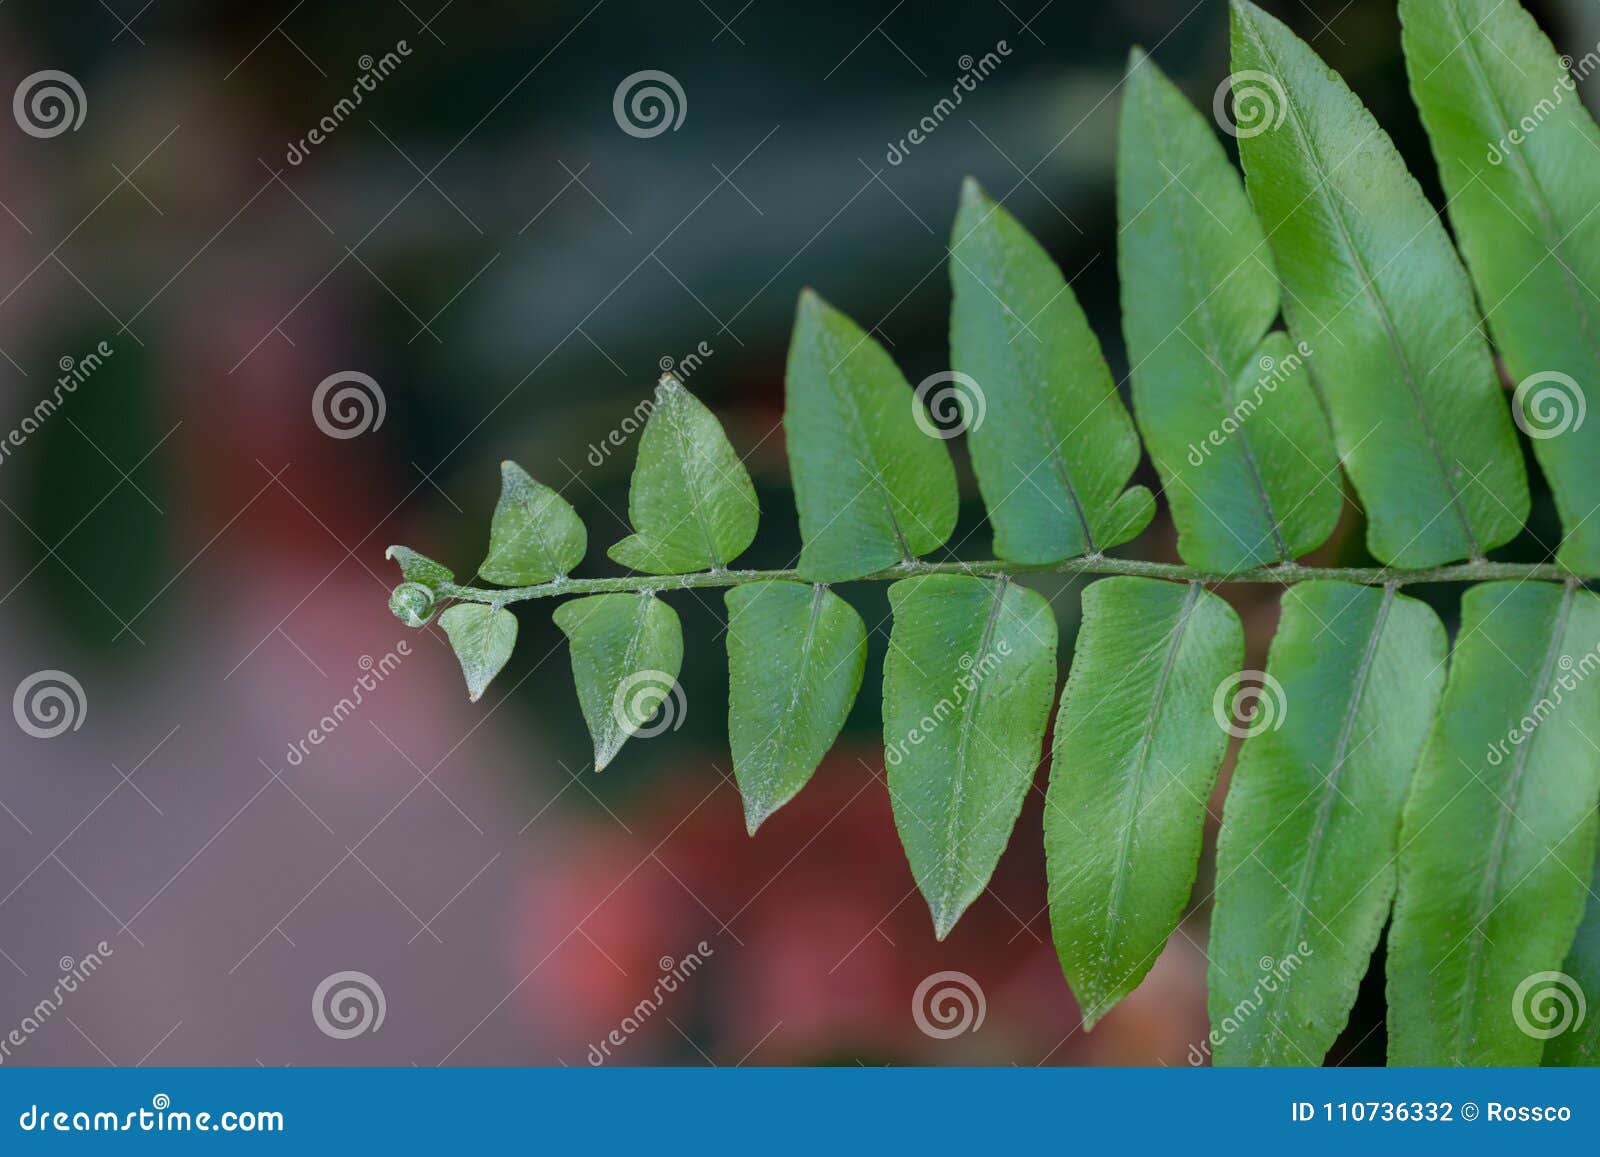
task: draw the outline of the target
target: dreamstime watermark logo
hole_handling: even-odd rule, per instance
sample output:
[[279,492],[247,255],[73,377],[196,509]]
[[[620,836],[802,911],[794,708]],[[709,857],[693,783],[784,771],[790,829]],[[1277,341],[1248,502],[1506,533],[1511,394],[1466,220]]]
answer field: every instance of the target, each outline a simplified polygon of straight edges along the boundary
[[371,54],[362,54],[357,63],[361,71],[351,88],[349,96],[340,98],[305,136],[289,144],[286,153],[286,161],[292,166],[298,166],[307,158],[313,148],[325,142],[363,102],[365,95],[375,92],[379,84],[397,70],[403,59],[409,57],[413,51],[406,40],[400,39],[392,50],[375,59]]
[[369,374],[347,369],[330,375],[316,387],[312,397],[312,414],[317,427],[327,436],[337,439],[350,439],[381,428],[386,415],[386,398],[381,386]]
[[1230,675],[1219,684],[1213,697],[1213,713],[1218,726],[1232,737],[1244,739],[1281,727],[1286,717],[1288,705],[1283,687],[1269,672],[1251,669]]
[[381,1029],[386,1013],[386,1001],[382,988],[372,976],[363,972],[350,970],[337,972],[327,977],[317,985],[312,998],[312,1017],[319,1030],[332,1039],[348,1039]]
[[[1287,112],[1287,96],[1282,84],[1271,74],[1257,70],[1244,70],[1231,74],[1223,80],[1214,93],[1213,110],[1216,122],[1227,135],[1242,139],[1254,137],[1278,127],[1283,123]],[[1231,93],[1232,99],[1231,113],[1228,99]]]
[[682,726],[687,714],[686,699],[681,686],[673,676],[663,671],[648,669],[633,673],[621,680],[613,697],[612,709],[614,718],[621,727],[635,737],[649,738],[670,730],[676,731]]
[[1535,731],[1564,703],[1567,694],[1574,692],[1578,686],[1600,667],[1600,643],[1595,647],[1576,660],[1564,653],[1556,661],[1561,673],[1552,680],[1549,694],[1541,697],[1504,737],[1491,743],[1487,751],[1487,762],[1497,768],[1511,753],[1512,747],[1519,747],[1534,735]]
[[1587,1014],[1585,997],[1580,984],[1571,976],[1559,971],[1542,971],[1531,974],[1519,983],[1512,997],[1511,1010],[1513,1019],[1520,1030],[1531,1038],[1546,1040],[1580,1028]]
[[1200,1066],[1216,1047],[1220,1046],[1261,1008],[1266,995],[1276,993],[1315,951],[1306,941],[1300,941],[1292,951],[1279,960],[1267,955],[1260,958],[1258,965],[1261,975],[1253,986],[1252,991],[1214,1023],[1205,1040],[1198,1044],[1191,1044],[1187,1054],[1191,1066]]
[[36,739],[50,739],[81,728],[86,717],[87,703],[84,689],[77,679],[67,672],[54,669],[45,669],[28,676],[17,686],[13,699],[13,710],[15,721],[23,732]]
[[613,96],[613,113],[617,124],[628,135],[642,139],[653,138],[669,130],[676,132],[685,119],[687,108],[686,96],[680,83],[671,74],[657,70],[642,70],[625,77],[618,85]]
[[34,1005],[14,1028],[10,1029],[0,1041],[0,1065],[11,1057],[14,1050],[23,1046],[64,1005],[66,997],[77,991],[115,952],[109,944],[102,940],[94,948],[79,959],[64,954],[58,961],[59,976],[50,993]]
[[917,986],[912,998],[912,1017],[919,1030],[933,1039],[950,1039],[968,1032],[977,1032],[982,1026],[986,1017],[986,1000],[984,992],[975,978],[961,971],[941,971],[930,975]]
[[962,55],[957,63],[962,72],[950,89],[950,96],[941,98],[903,138],[889,145],[884,158],[892,166],[898,166],[908,157],[912,148],[925,142],[962,102],[966,94],[974,92],[980,83],[992,74],[1012,51],[1006,40],[996,42],[995,48],[976,60],[969,54]]
[[590,1044],[587,1054],[588,1063],[595,1068],[601,1066],[611,1057],[613,1049],[622,1047],[664,1005],[666,997],[676,992],[715,952],[708,942],[702,940],[678,961],[669,955],[662,956],[657,963],[660,973],[651,993],[637,1003],[621,1021],[597,1044]]
[[13,102],[14,117],[19,127],[30,136],[45,140],[80,128],[86,118],[87,102],[83,88],[75,78],[66,72],[51,69],[38,71],[24,78],[15,90]]
[[63,404],[67,397],[74,394],[115,352],[109,342],[102,340],[92,349],[78,358],[64,354],[57,363],[60,374],[50,394],[40,399],[0,443],[0,463],[25,444]]
[[672,375],[681,382],[692,376],[715,352],[708,342],[701,340],[693,350],[679,358],[675,359],[669,355],[665,355],[659,359],[658,365],[663,375]]
[[322,744],[364,704],[366,695],[374,691],[399,668],[404,658],[412,654],[408,641],[400,640],[394,649],[375,661],[370,655],[362,655],[357,664],[363,674],[358,677],[349,694],[338,701],[306,734],[305,738],[289,743],[285,761],[291,766],[300,766],[310,754],[310,748]]
[[[629,439],[645,425],[655,408],[654,397],[645,397],[639,401],[628,415],[601,440],[588,446],[587,461],[596,468],[602,466],[613,451],[626,445]],[[702,340],[688,353],[676,359],[668,355],[661,356],[658,363],[662,373],[658,383],[664,385],[671,379],[681,382],[696,373],[715,352],[708,342]]]
[[961,672],[949,694],[940,698],[931,711],[916,722],[903,737],[885,747],[885,761],[890,766],[898,766],[908,755],[911,749],[919,746],[947,720],[952,717],[978,688],[981,683],[999,667],[1001,660],[1009,656],[1012,650],[1009,640],[1001,639],[979,660],[975,661],[971,654],[962,654],[957,662]]
[[18,1126],[24,1133],[156,1133],[164,1135],[182,1133],[253,1133],[260,1132],[283,1133],[286,1128],[284,1113],[273,1110],[195,1111],[172,1109],[172,1099],[167,1093],[155,1093],[149,1107],[120,1112],[101,1108],[72,1110],[43,1108],[33,1103],[18,1116]]
[[928,436],[946,440],[977,429],[984,421],[987,409],[984,391],[972,376],[956,371],[940,371],[924,379],[914,390],[913,417],[918,428]]
[[1195,467],[1202,466],[1214,448],[1220,448],[1263,403],[1265,396],[1272,394],[1300,368],[1313,352],[1312,346],[1302,340],[1291,353],[1277,359],[1267,354],[1262,354],[1257,363],[1259,375],[1251,394],[1239,398],[1217,427],[1212,429],[1199,443],[1190,443],[1187,452],[1187,460]]
[[1543,371],[1529,376],[1516,386],[1512,401],[1512,413],[1517,426],[1531,438],[1538,440],[1550,439],[1581,428],[1586,417],[1586,398],[1583,390],[1572,376],[1556,371]]
[[1576,90],[1578,85],[1600,68],[1600,44],[1576,61],[1569,55],[1561,56],[1560,62],[1565,72],[1551,89],[1550,96],[1542,98],[1498,141],[1490,144],[1486,158],[1492,166],[1500,166],[1514,147],[1522,145],[1535,130]]

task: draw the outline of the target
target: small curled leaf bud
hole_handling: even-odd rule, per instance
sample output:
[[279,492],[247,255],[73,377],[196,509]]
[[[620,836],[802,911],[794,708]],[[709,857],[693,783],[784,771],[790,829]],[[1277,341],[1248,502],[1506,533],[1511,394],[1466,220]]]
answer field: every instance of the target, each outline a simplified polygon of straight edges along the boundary
[[435,593],[422,583],[406,582],[396,587],[390,596],[389,607],[393,614],[408,626],[416,628],[424,627],[432,618],[436,609]]

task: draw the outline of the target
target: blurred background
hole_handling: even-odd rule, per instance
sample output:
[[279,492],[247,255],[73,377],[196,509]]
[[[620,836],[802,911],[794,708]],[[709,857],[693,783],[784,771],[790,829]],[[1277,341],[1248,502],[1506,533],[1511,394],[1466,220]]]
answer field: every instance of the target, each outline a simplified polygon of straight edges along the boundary
[[[747,0],[202,4],[178,0],[14,0],[0,9],[0,79],[10,92],[55,69],[75,83],[82,124],[42,126],[20,95],[0,143],[0,436],[0,689],[63,686],[68,717],[0,727],[0,1035],[18,1029],[4,1064],[1193,1064],[1202,1044],[1211,838],[1190,912],[1143,987],[1087,1035],[1054,958],[1045,904],[1040,775],[991,888],[940,945],[895,838],[884,780],[877,687],[889,622],[881,584],[847,589],[873,632],[865,686],[840,743],[796,801],[748,838],[728,763],[722,603],[716,591],[671,595],[687,636],[682,728],[632,743],[597,777],[550,604],[522,604],[518,653],[481,703],[470,706],[441,633],[407,631],[388,612],[388,543],[407,543],[470,576],[482,556],[503,457],[562,490],[590,527],[588,574],[614,574],[603,549],[623,535],[634,438],[606,447],[669,360],[720,415],[757,481],[765,517],[744,565],[789,566],[799,547],[779,420],[788,325],[798,289],[812,285],[888,345],[913,383],[946,365],[946,240],[962,175],[972,172],[1046,243],[1075,287],[1120,378],[1112,159],[1120,77],[1129,48],[1140,43],[1205,108],[1229,67],[1223,0],[895,2]],[[1438,185],[1406,84],[1391,0],[1267,1],[1352,84],[1392,135],[1437,204]],[[982,1028],[943,1040],[920,1030],[911,1010],[919,983],[947,969],[968,974],[984,994]],[[625,130],[612,97],[627,76],[668,72],[681,90],[681,124],[653,136]],[[382,1021],[348,1040],[320,1029],[313,994],[339,972],[359,972]],[[1600,41],[1600,6],[1581,0],[1529,3],[1562,50],[1581,55]],[[1382,1063],[1381,974],[1373,974],[1331,1063]],[[989,52],[1001,61],[923,143],[893,148]],[[1260,667],[1278,613],[1273,591],[1229,588]],[[988,558],[989,539],[959,441],[966,507],[950,555]],[[368,409],[339,416],[313,402],[319,384],[340,373],[366,374]],[[1538,493],[1530,532],[1500,555],[1539,560],[1556,534],[1549,494]],[[1075,583],[1029,579],[1058,610],[1065,672],[1078,615]],[[1362,561],[1361,524],[1352,511],[1318,561]],[[1175,559],[1165,513],[1126,554]],[[93,956],[99,968],[41,1018],[61,975]],[[324,720],[366,675],[360,706],[329,729]],[[645,1017],[636,1010],[671,973],[687,976]],[[293,752],[319,726],[328,740]]]

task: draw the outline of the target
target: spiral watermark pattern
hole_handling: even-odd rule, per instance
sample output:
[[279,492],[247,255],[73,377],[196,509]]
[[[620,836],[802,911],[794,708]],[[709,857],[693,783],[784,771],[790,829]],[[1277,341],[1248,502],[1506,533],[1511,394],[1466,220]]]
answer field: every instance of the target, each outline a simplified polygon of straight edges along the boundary
[[[1229,74],[1215,90],[1213,102],[1214,119],[1227,135],[1242,139],[1254,137],[1281,126],[1287,113],[1287,98],[1284,88],[1277,78],[1268,73],[1257,70],[1245,70]],[[1232,97],[1231,114],[1228,99],[1230,93]]]
[[380,384],[368,374],[347,369],[330,375],[315,388],[312,399],[313,421],[325,435],[337,439],[350,439],[381,428],[386,415],[386,399]]
[[1269,673],[1257,670],[1245,670],[1229,676],[1218,685],[1213,698],[1213,713],[1218,726],[1231,736],[1244,739],[1281,727],[1286,717],[1288,704],[1282,685]]
[[386,1000],[382,988],[371,975],[359,971],[347,970],[331,974],[318,984],[312,997],[312,1017],[318,1029],[332,1039],[347,1039],[380,1030],[386,1014]]
[[986,398],[983,390],[972,376],[956,371],[940,371],[924,379],[914,390],[913,417],[919,429],[928,436],[946,440],[977,429],[986,417]]
[[1583,390],[1572,376],[1556,371],[1543,371],[1529,376],[1516,386],[1513,396],[1512,413],[1517,426],[1531,438],[1539,440],[1550,439],[1581,428],[1586,416],[1586,398]]
[[65,671],[47,668],[28,676],[17,686],[13,700],[14,717],[22,732],[36,739],[50,739],[81,728],[86,717],[87,703],[84,689],[77,679]]
[[619,726],[635,737],[649,738],[669,730],[678,730],[684,722],[687,712],[685,694],[675,677],[663,671],[646,669],[634,673],[621,680],[613,697],[613,715]]
[[1518,1028],[1529,1037],[1545,1040],[1576,1030],[1583,1024],[1587,1011],[1585,997],[1580,985],[1572,976],[1559,971],[1541,971],[1529,975],[1517,986],[1512,999],[1512,1016]]
[[686,117],[687,101],[683,88],[674,76],[660,70],[642,70],[625,77],[618,85],[613,96],[613,112],[617,125],[629,135],[641,139],[653,138],[669,130],[676,132]]
[[917,986],[912,1001],[912,1017],[920,1031],[935,1039],[949,1039],[981,1028],[986,1016],[986,997],[979,983],[971,975],[958,971],[942,971],[930,975]]
[[13,109],[16,122],[25,133],[36,138],[49,139],[80,128],[86,118],[87,102],[83,88],[75,78],[66,72],[51,69],[35,72],[22,80],[14,92]]

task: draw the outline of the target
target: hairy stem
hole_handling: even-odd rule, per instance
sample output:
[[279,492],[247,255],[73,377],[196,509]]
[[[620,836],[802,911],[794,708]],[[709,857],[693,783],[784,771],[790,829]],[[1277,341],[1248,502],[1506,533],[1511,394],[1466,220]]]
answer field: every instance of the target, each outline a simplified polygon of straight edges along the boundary
[[[997,560],[932,562],[915,560],[851,581],[890,581],[922,574],[966,574],[980,576],[1035,574],[1126,575],[1211,584],[1230,583],[1260,583],[1282,585],[1315,580],[1336,580],[1376,586],[1499,580],[1541,580],[1585,583],[1600,581],[1600,576],[1575,575],[1556,564],[1523,564],[1477,561],[1424,569],[1313,567],[1289,562],[1226,575],[1207,572],[1185,565],[1091,555],[1047,564],[1021,564]],[[438,586],[439,597],[498,605],[546,597],[728,587],[773,580],[807,581],[794,570],[714,570],[683,575],[633,575],[615,578],[563,579],[538,585],[494,590],[448,583]]]

